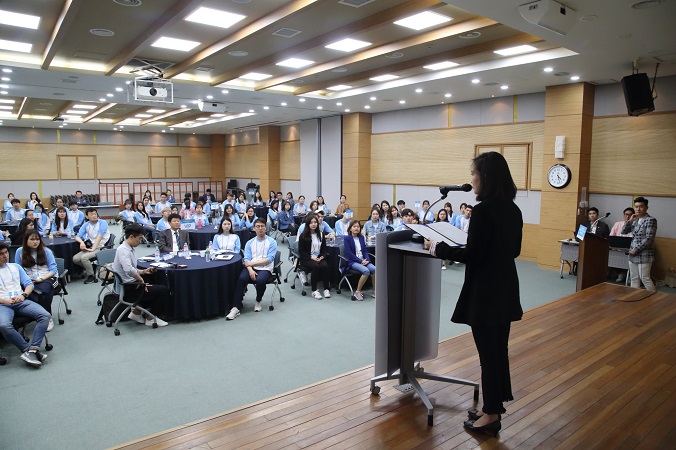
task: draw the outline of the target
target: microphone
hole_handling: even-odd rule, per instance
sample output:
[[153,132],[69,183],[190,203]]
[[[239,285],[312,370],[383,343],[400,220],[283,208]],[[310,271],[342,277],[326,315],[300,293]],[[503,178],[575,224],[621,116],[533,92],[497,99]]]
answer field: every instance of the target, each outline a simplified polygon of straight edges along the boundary
[[442,196],[446,196],[449,192],[454,191],[458,191],[469,192],[473,189],[471,185],[466,183],[467,184],[457,185],[452,185],[440,186],[439,189]]

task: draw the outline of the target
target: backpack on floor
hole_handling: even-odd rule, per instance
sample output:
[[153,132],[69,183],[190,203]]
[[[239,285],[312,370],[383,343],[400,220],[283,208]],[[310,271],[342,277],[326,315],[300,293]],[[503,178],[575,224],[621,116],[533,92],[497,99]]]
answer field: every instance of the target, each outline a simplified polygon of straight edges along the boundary
[[[104,296],[101,308],[97,319],[95,323],[98,325],[105,324],[110,328],[113,324],[126,308],[125,304],[118,306],[114,313],[111,317],[111,313],[119,301],[119,295],[115,293],[109,293]],[[121,321],[129,320],[126,316]]]

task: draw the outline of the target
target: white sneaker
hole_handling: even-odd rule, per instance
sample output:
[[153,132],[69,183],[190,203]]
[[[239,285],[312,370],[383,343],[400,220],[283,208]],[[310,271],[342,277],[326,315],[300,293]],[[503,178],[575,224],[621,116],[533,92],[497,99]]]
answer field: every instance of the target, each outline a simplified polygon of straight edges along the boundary
[[261,312],[262,310],[262,302],[258,301],[255,304],[254,308],[254,312]]
[[128,316],[129,319],[138,323],[144,324],[147,322],[146,321],[141,314],[135,314],[134,312],[130,312]]
[[[159,318],[156,318],[157,326],[160,327],[164,327],[168,325],[168,323]],[[154,320],[149,318],[145,322],[146,326],[148,326],[152,327],[154,322],[156,322]]]
[[370,294],[372,298],[376,298],[376,294],[374,290],[373,292],[370,293],[372,294]]
[[52,318],[50,318],[49,321],[48,326],[46,331],[49,332],[54,328],[54,322]]
[[233,320],[240,315],[240,312],[238,308],[237,307],[233,307],[230,311],[226,317],[226,320]]
[[312,292],[312,296],[316,299],[321,300],[323,297],[319,291],[317,290],[316,290]]
[[329,298],[331,297],[330,290],[326,289],[325,289],[323,294],[324,298]]
[[305,273],[303,272],[299,272],[298,275],[300,281],[304,286],[307,282],[307,278]]
[[356,291],[354,295],[355,299],[355,300],[359,301],[363,301],[363,296],[362,292],[358,291]]
[[443,270],[447,270],[447,266],[445,265],[443,265],[441,269]]

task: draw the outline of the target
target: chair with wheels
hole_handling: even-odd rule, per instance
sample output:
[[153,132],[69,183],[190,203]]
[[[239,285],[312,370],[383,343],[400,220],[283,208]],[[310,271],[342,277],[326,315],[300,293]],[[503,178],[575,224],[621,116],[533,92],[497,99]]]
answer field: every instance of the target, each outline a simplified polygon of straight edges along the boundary
[[112,264],[115,258],[116,250],[107,248],[98,252],[96,260],[93,261],[94,271],[96,275],[101,282],[101,289],[99,292],[96,305],[101,306],[102,302],[102,296],[108,293],[113,293],[114,283],[115,280],[112,271]]
[[308,274],[304,270],[300,264],[300,260],[298,250],[298,240],[289,240],[289,256],[288,258],[291,263],[291,267],[287,273],[284,282],[287,283],[289,275],[293,272],[293,279],[290,288],[295,290],[296,280],[300,282],[302,297],[307,295],[305,289]]
[[[351,293],[351,300],[356,300],[354,293],[355,292],[349,278],[353,276],[361,276],[361,273],[353,269],[348,265],[349,261],[347,259],[345,255],[345,251],[344,246],[340,246],[340,254],[339,256],[340,260],[339,269],[341,277],[340,281],[336,290],[337,294],[341,294],[341,287],[344,281],[349,288]],[[372,260],[376,257],[370,253],[369,254]]]
[[114,322],[114,335],[117,336],[121,335],[119,328],[119,323],[132,309],[136,309],[140,310],[142,314],[153,317],[155,320],[151,328],[158,328],[156,321],[156,316],[146,309],[138,305],[143,301],[144,293],[142,292],[140,296],[133,302],[125,301],[125,289],[131,286],[138,287],[145,286],[145,283],[136,282],[125,285],[122,281],[121,276],[110,268],[109,270],[114,274],[115,280],[114,292],[118,294],[118,302],[111,311],[108,317],[105,318],[107,327],[112,327],[113,323],[109,319],[110,317],[114,317],[117,310],[123,307],[122,311]]
[[[281,252],[277,250],[271,275],[266,284],[269,285],[273,285],[274,289],[271,295],[269,310],[272,311],[274,310],[274,302],[275,292],[279,293],[279,301],[284,303],[285,299],[280,288],[282,272],[281,267],[282,263],[281,258]],[[255,284],[251,280],[248,284]]]
[[61,314],[62,304],[65,308],[66,314],[69,315],[73,312],[68,306],[65,295],[69,295],[66,288],[67,283],[67,279],[66,277],[69,269],[65,269],[65,263],[63,258],[55,258],[58,273],[57,280],[57,285],[54,290],[54,296],[59,296],[60,298],[57,313],[58,322],[60,325],[64,324],[64,320],[61,318]]

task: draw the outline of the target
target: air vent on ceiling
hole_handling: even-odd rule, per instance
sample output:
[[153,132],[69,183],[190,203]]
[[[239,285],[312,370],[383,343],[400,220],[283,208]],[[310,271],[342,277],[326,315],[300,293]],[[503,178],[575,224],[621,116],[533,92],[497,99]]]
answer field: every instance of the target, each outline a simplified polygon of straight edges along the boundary
[[208,72],[214,70],[214,68],[212,67],[204,66],[200,66],[195,69],[195,70],[203,72]]
[[499,84],[500,83],[494,82],[487,82],[489,83],[484,83],[484,86],[495,86]]
[[281,28],[271,34],[282,37],[289,38],[293,37],[301,33],[301,32],[302,31],[289,28]]
[[555,76],[560,77],[565,76],[569,76],[570,74],[570,72],[558,72],[554,74]]
[[139,6],[143,3],[142,2],[141,0],[113,0],[114,3],[124,6]]
[[63,83],[69,83],[74,84],[79,82],[77,80],[69,79],[61,79],[60,82]]
[[602,85],[618,83],[620,82],[618,80],[607,78],[609,79],[602,79],[591,81],[590,82],[591,84],[598,85]]
[[458,35],[459,38],[466,39],[472,39],[477,38],[481,36],[481,33],[476,31],[472,31],[474,32],[469,32],[461,34]]
[[341,4],[358,8],[363,6],[374,1],[375,0],[341,0],[337,3]]
[[397,59],[402,57],[405,55],[401,52],[393,52],[395,53],[386,54],[385,57],[388,58],[393,59]]

